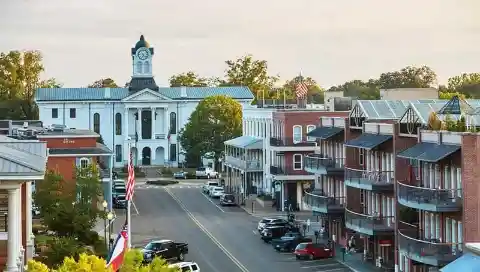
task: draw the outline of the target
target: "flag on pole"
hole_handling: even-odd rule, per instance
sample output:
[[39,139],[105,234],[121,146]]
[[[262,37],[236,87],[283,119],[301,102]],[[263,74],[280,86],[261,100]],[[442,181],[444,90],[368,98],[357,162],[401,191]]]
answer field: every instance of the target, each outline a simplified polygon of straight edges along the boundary
[[301,78],[300,78],[297,83],[296,82],[295,89],[296,97],[299,98],[303,98],[307,95],[308,91],[308,87],[307,84],[305,84]]
[[123,263],[125,252],[126,254],[128,240],[129,238],[127,233],[127,229],[128,227],[126,222],[118,235],[114,244],[112,250],[109,255],[109,258],[107,263],[107,267],[110,267],[112,271],[118,271],[122,265]]
[[135,172],[133,164],[133,155],[131,149],[130,152],[129,156],[128,173],[128,177],[126,187],[126,200],[129,201],[133,198],[135,182]]

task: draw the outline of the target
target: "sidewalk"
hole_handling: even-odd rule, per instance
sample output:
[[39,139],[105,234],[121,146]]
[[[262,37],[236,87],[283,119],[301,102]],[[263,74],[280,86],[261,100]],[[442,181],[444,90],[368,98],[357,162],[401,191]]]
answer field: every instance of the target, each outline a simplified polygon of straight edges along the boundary
[[387,271],[381,268],[379,268],[375,266],[371,263],[365,262],[363,260],[363,254],[361,253],[354,253],[344,254],[342,251],[342,246],[336,246],[335,249],[335,259],[339,262],[343,264],[355,272],[382,272]]
[[[247,198],[244,205],[239,206],[246,212],[251,215],[255,217],[286,217],[287,213],[282,211],[277,211],[275,207],[267,206],[263,207],[257,202],[255,198]],[[301,211],[299,212],[292,212],[296,215],[297,219],[304,220],[310,219],[312,221],[316,221],[316,217],[313,216],[311,211]]]

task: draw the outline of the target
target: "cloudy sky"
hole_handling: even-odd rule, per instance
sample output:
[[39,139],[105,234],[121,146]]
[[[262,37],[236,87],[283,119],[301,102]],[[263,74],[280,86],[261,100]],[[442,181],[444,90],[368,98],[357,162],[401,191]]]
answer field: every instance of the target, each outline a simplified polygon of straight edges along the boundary
[[429,65],[437,72],[441,84],[450,76],[465,72],[480,72],[480,19],[476,18],[480,9],[480,0],[244,0],[240,1],[224,0],[15,0],[3,0],[0,21],[0,51],[19,49],[43,51],[47,76],[56,78],[67,87],[82,87],[95,80],[104,77],[111,77],[121,84],[129,80],[132,71],[130,49],[142,33],[156,50],[153,69],[158,84],[165,85],[172,74],[192,70],[206,76],[222,75],[225,69],[224,61],[250,53],[256,58],[268,60],[271,74],[279,74],[283,81],[301,72],[305,75],[311,76],[326,88],[353,79],[366,79],[377,76],[382,72],[396,70],[408,65]]

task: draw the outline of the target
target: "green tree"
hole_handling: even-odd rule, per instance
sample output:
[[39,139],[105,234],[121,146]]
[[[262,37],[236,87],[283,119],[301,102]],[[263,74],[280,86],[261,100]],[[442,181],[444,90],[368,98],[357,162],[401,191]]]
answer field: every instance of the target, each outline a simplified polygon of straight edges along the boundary
[[[278,77],[268,75],[268,64],[266,60],[255,60],[252,55],[247,55],[235,60],[226,60],[227,68],[225,74],[225,81],[220,83],[219,85],[226,86],[230,85],[243,86],[247,86],[254,94],[257,100],[259,94],[263,91],[270,91],[274,85],[278,81]],[[255,99],[254,103],[256,103]]]
[[[315,80],[310,77],[304,77],[300,75],[290,80],[286,81],[286,82],[282,88],[286,88],[286,95],[288,99],[293,99],[296,97],[295,92],[295,88],[297,83],[301,82],[305,83],[308,87],[307,102],[310,103],[324,103],[324,90],[319,86]],[[281,95],[281,96],[283,100],[283,95]]]
[[178,87],[182,86],[191,87],[206,87],[207,85],[208,80],[205,78],[201,77],[197,74],[192,71],[188,71],[188,72],[175,75],[171,76],[169,80],[170,86],[171,87]]
[[93,82],[93,83],[87,86],[90,88],[115,88],[119,87],[116,83],[112,78],[102,78],[104,79],[100,79]]
[[217,160],[221,157],[224,150],[223,142],[230,139],[240,136],[242,132],[242,108],[240,104],[232,98],[224,96],[211,96],[201,101],[191,115],[187,123],[180,133],[180,143],[188,155],[187,157],[201,157],[208,153],[212,152],[215,160]]
[[60,84],[53,78],[42,80],[41,75],[44,71],[44,67],[42,62],[43,58],[39,51],[11,51],[7,53],[0,53],[0,119],[38,120],[38,109],[34,101],[35,92],[37,88],[49,88],[60,87]]
[[480,73],[465,73],[458,76],[455,76],[448,79],[448,84],[447,89],[451,92],[456,92],[464,94],[467,97],[480,98]]
[[326,91],[342,91],[344,96],[349,97],[353,97],[364,100],[373,100],[380,99],[380,94],[378,86],[378,82],[372,79],[366,82],[361,80],[355,80],[349,81],[341,85],[331,87]]
[[408,66],[398,71],[389,72],[381,74],[378,81],[379,87],[381,89],[406,88],[426,88],[435,86],[437,83],[437,75],[431,68],[427,66],[416,67]]

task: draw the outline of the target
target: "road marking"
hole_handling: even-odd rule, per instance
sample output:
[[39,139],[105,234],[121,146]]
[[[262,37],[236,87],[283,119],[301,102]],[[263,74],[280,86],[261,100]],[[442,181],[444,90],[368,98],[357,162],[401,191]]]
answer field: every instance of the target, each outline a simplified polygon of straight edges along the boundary
[[214,202],[209,197],[204,194],[202,194],[206,199],[216,207],[222,212],[226,212]]
[[256,235],[257,235],[257,232],[254,230],[252,230],[253,234]]
[[243,272],[249,272],[247,268],[232,254],[208,231],[195,217],[186,207],[181,200],[176,197],[168,188],[165,188],[165,190],[177,203],[180,207],[195,224],[214,242],[225,254],[228,258],[230,258],[233,263]]
[[334,268],[336,269],[322,270],[318,270],[314,272],[326,272],[341,271],[345,271],[344,269],[346,268]]
[[341,264],[337,263],[334,263],[332,264],[323,264],[308,266],[303,266],[300,268],[306,269],[313,268],[322,267],[337,266]]

